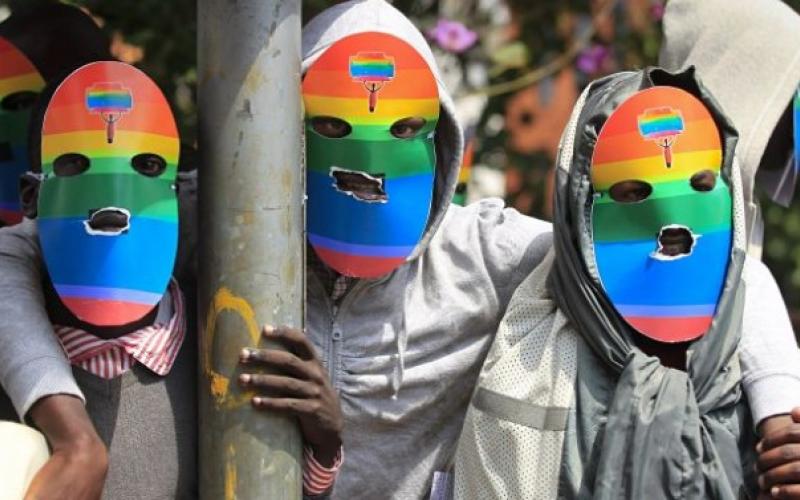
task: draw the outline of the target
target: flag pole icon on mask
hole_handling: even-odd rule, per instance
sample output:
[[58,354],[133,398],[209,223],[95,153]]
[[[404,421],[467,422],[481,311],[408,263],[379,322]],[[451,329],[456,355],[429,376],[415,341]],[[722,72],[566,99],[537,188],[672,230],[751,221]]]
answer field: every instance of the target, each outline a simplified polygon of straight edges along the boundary
[[377,94],[383,87],[387,83],[393,79],[395,75],[395,68],[394,59],[381,52],[360,52],[355,56],[351,57],[349,67],[350,74],[353,79],[362,83],[368,92],[369,106],[369,111],[374,113],[377,103]]
[[87,89],[86,96],[86,105],[90,112],[94,114],[99,114],[101,118],[107,125],[106,132],[108,144],[113,143],[115,131],[115,125],[124,114],[130,111],[133,105],[132,100],[132,96],[130,90],[119,83],[109,82],[107,83],[99,83]]
[[639,132],[645,139],[654,141],[662,148],[665,162],[668,169],[672,166],[672,147],[678,135],[684,131],[684,125],[683,118],[679,110],[668,107],[660,107],[662,108],[648,109],[638,117]]

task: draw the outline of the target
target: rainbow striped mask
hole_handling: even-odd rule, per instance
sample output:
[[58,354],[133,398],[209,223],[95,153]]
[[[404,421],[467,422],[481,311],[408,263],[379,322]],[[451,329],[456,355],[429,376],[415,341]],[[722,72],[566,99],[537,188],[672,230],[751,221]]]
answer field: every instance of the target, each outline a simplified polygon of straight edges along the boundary
[[306,141],[308,206],[307,225],[309,242],[323,262],[343,275],[362,278],[374,278],[388,273],[403,264],[422,238],[429,215],[433,192],[435,162],[434,134],[439,114],[438,85],[428,64],[413,47],[392,35],[369,32],[343,38],[327,49],[306,73],[303,82],[307,135]]
[[0,38],[0,227],[4,224],[14,224],[20,221],[22,217],[19,199],[19,176],[29,169],[28,162],[27,137],[30,113],[45,83],[38,71],[22,52],[4,38]]
[[140,319],[155,307],[165,292],[172,274],[178,239],[178,212],[175,184],[179,151],[179,140],[175,122],[166,99],[153,81],[136,68],[120,62],[98,62],[86,65],[69,75],[56,90],[46,109],[43,124],[41,149],[43,181],[38,202],[38,229],[46,266],[55,289],[64,305],[80,320],[99,326],[120,326]]
[[630,326],[647,337],[664,342],[689,341],[703,335],[710,327],[723,287],[731,251],[732,201],[729,187],[720,175],[722,156],[720,132],[705,105],[688,92],[672,87],[653,87],[634,94],[614,111],[601,129],[592,158],[591,179],[595,194],[592,209],[592,226],[595,257],[601,284],[616,309]]

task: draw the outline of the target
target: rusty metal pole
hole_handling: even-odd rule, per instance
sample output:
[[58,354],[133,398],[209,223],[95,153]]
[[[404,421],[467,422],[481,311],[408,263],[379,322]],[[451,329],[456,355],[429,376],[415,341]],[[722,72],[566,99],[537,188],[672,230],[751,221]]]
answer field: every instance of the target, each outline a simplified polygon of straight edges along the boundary
[[199,385],[200,495],[202,499],[293,500],[301,498],[300,435],[293,421],[251,409],[249,395],[237,386],[239,352],[243,347],[260,345],[260,328],[263,323],[303,326],[305,281],[304,186],[300,84],[300,0],[198,0],[199,143],[202,160],[200,172],[200,234],[199,321],[200,368]]

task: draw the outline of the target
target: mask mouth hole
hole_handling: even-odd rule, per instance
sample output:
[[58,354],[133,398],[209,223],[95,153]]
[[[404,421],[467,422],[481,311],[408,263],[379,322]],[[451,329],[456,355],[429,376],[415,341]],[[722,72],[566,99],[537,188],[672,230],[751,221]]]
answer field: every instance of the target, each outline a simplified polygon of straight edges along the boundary
[[670,225],[662,228],[659,233],[658,238],[658,242],[657,257],[672,259],[690,255],[694,246],[696,237],[687,227],[678,225]]
[[0,142],[0,162],[5,162],[12,161],[14,158],[13,151],[9,142]]
[[108,207],[100,209],[93,209],[89,211],[89,218],[84,222],[86,229],[89,234],[96,235],[115,236],[127,232],[130,226],[130,212],[126,209],[114,207]]
[[385,203],[389,200],[384,188],[384,174],[379,174],[371,175],[363,172],[347,170],[332,166],[330,174],[334,181],[334,186],[338,191],[351,196],[360,201],[369,202]]

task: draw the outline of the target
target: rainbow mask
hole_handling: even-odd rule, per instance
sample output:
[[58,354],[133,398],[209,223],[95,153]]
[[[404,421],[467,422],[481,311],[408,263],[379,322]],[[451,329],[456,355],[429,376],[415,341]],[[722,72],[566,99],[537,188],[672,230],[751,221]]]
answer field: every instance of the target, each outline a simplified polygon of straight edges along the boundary
[[361,33],[341,39],[326,50],[307,72],[302,83],[306,117],[307,139],[308,238],[317,255],[329,266],[344,275],[363,278],[377,277],[390,272],[402,264],[422,238],[431,206],[435,165],[434,134],[439,114],[438,89],[433,73],[421,55],[407,43],[391,35],[380,33]]
[[793,171],[791,176],[791,188],[789,192],[788,200],[783,200],[785,201],[784,205],[788,207],[791,202],[797,180],[800,175],[800,89],[799,87],[794,96],[792,105],[793,109],[793,115],[792,119],[793,123],[793,142],[794,146],[792,158],[792,163]]
[[720,175],[722,156],[720,132],[706,107],[691,94],[674,87],[653,87],[634,94],[615,110],[601,129],[592,158],[591,179],[595,194],[592,210],[592,224],[595,258],[602,285],[614,306],[628,324],[647,337],[664,342],[688,341],[703,335],[709,329],[722,290],[731,250],[732,202],[729,187]]
[[72,73],[56,90],[46,110],[43,123],[41,156],[43,178],[38,203],[38,229],[47,269],[55,289],[65,306],[79,319],[98,326],[124,325],[142,318],[160,301],[171,277],[177,246],[178,227],[175,185],[179,147],[177,129],[168,104],[156,84],[138,69],[120,62],[99,62],[86,65]]
[[27,133],[31,109],[45,84],[44,80],[26,56],[5,39],[0,38],[0,225],[18,223],[22,217],[19,200],[19,178],[28,168]]

